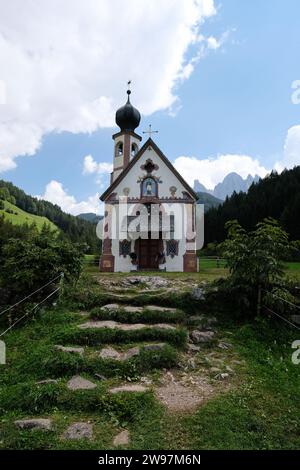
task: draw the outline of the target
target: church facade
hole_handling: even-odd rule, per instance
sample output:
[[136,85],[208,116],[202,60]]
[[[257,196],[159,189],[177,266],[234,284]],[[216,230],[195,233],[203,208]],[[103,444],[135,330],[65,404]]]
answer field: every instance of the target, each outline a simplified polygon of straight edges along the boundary
[[196,237],[196,207],[197,195],[177,171],[152,139],[151,132],[149,138],[141,145],[142,138],[135,131],[141,121],[140,112],[130,103],[130,91],[129,89],[127,103],[116,112],[116,123],[121,130],[113,135],[114,147],[113,168],[110,185],[100,198],[105,203],[105,213],[103,225],[103,235],[102,254],[100,260],[100,270],[104,272],[113,272],[150,271],[160,270],[178,272],[197,272]]

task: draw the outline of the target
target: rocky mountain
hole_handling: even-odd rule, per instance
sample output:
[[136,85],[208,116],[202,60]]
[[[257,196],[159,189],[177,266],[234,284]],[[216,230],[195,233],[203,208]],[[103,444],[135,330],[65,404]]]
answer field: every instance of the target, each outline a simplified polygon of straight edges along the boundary
[[236,193],[243,192],[247,192],[250,187],[252,183],[258,182],[260,178],[258,175],[252,176],[250,174],[244,179],[238,174],[236,172],[232,172],[225,177],[221,183],[217,184],[213,190],[206,189],[204,185],[198,180],[194,180],[194,190],[197,192],[204,192],[212,195],[221,200],[225,200],[227,196],[231,196],[235,190]]
[[209,190],[207,190],[205,186],[198,181],[200,180],[195,180],[194,183],[194,188],[193,188],[195,192],[200,193],[207,193],[211,194],[211,191]]
[[206,192],[197,192],[198,197],[197,204],[204,204],[204,209],[205,213],[210,209],[218,206],[223,203],[223,201],[210,194]]

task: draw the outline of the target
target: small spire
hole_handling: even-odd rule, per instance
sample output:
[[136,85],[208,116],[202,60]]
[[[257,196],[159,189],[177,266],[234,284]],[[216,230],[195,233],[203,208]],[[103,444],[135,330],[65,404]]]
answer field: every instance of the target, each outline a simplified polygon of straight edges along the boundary
[[134,132],[134,131],[138,126],[140,122],[141,117],[139,111],[133,107],[130,101],[130,95],[131,93],[130,86],[132,82],[130,79],[127,83],[127,97],[128,95],[127,101],[124,106],[118,109],[116,113],[116,124],[120,127],[121,131],[130,131]]
[[131,89],[130,89],[132,81],[131,83],[131,81],[130,79],[127,83],[127,89],[128,99],[129,101],[129,96],[131,93]]
[[149,124],[149,127],[147,131],[143,131],[143,134],[149,134],[150,139],[152,136],[152,134],[160,132],[157,130],[152,130],[152,126],[153,125]]

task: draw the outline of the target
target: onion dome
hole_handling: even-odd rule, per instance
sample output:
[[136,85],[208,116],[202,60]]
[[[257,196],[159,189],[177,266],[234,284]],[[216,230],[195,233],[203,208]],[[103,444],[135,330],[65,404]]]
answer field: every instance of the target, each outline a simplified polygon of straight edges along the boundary
[[121,131],[130,131],[134,132],[138,126],[140,122],[141,116],[139,112],[130,102],[130,97],[131,91],[127,89],[128,98],[126,104],[117,110],[115,120],[117,125],[120,127]]

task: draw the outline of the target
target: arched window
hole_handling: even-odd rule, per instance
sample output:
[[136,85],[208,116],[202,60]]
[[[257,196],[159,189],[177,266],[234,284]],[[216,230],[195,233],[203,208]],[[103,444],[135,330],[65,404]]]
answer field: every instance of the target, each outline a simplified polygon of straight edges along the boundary
[[157,196],[157,183],[152,177],[148,177],[144,179],[142,183],[142,197],[153,197]]
[[122,156],[123,154],[123,142],[119,142],[118,144],[117,142],[116,149],[116,156]]
[[133,143],[132,142],[131,149],[131,156],[132,158],[135,157],[138,151],[138,147],[137,144]]

